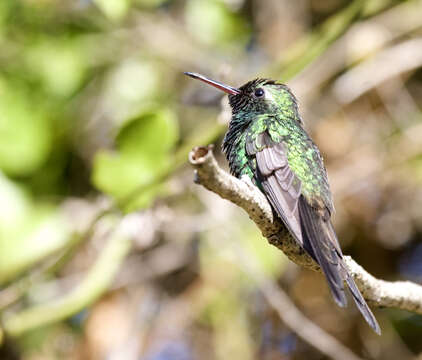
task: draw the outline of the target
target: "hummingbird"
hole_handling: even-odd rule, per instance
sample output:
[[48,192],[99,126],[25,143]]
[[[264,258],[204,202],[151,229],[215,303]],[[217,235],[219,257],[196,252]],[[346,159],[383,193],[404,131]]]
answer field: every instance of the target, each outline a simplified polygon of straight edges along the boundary
[[318,148],[305,130],[303,121],[299,113],[298,102],[291,90],[284,84],[269,79],[259,78],[250,81],[238,88],[229,86],[196,73],[186,72],[184,74],[208,84],[228,94],[229,103],[232,110],[232,117],[222,145],[222,149],[228,161],[231,174],[238,178],[246,177],[265,194],[274,212],[282,221],[295,241],[307,252],[320,267],[325,276],[333,298],[340,307],[345,307],[347,303],[344,284],[346,284],[357,307],[369,325],[378,334],[382,334],[379,325],[350,274],[344,261],[341,248],[331,221],[331,216],[335,210],[323,159]]

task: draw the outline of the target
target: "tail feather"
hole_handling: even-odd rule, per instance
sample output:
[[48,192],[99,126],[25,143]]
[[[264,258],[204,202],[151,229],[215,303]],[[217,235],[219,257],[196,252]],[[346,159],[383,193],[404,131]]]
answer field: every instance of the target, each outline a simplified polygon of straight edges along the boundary
[[326,231],[324,231],[324,225],[321,218],[307,203],[305,199],[302,196],[299,201],[299,209],[304,247],[320,266],[326,278],[333,297],[337,304],[341,307],[345,307],[347,304],[347,300],[344,289],[344,281],[339,270],[339,260],[341,260],[337,254],[335,248],[327,237]]
[[343,256],[334,231],[329,219],[325,220],[309,205],[303,197],[299,201],[299,210],[303,235],[303,243],[305,248],[313,258],[317,261],[326,277],[330,289],[334,299],[339,306],[343,307],[347,305],[347,300],[344,289],[344,282],[346,282],[355,303],[364,318],[370,326],[377,334],[382,334],[378,323],[368,306],[347,269],[343,260]]
[[379,325],[375,317],[361,294],[354,281],[350,274],[349,274],[346,269],[345,280],[352,295],[354,301],[357,307],[364,318],[371,328],[379,335],[381,335],[381,330]]

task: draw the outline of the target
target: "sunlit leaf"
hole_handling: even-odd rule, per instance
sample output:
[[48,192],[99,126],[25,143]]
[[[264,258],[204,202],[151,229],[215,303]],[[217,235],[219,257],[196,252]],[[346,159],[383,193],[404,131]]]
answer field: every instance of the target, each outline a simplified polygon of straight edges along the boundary
[[130,6],[130,0],[94,0],[98,7],[102,10],[104,14],[112,20],[119,20],[123,18],[126,14]]
[[150,159],[155,161],[154,155],[159,156],[166,153],[174,144],[177,139],[178,129],[176,119],[171,111],[165,109],[157,111],[147,112],[127,123],[120,131],[116,139],[117,148],[124,154],[133,155]]
[[0,168],[10,175],[25,175],[31,173],[42,165],[48,156],[51,147],[52,135],[51,125],[47,114],[41,109],[31,102],[27,92],[8,83],[0,78]]
[[144,7],[156,7],[163,4],[163,3],[167,3],[171,1],[169,0],[135,0],[136,4],[138,4]]
[[0,201],[0,232],[6,233],[20,227],[25,221],[31,209],[30,200],[28,194],[23,189],[12,182],[0,172],[0,199],[3,201]]
[[165,93],[168,86],[167,68],[156,61],[140,57],[135,57],[126,59],[117,64],[108,74],[104,89],[104,100],[106,110],[117,123],[121,123],[122,119],[134,118],[133,117],[149,108]]
[[[94,163],[93,182],[99,189],[119,199],[129,196],[140,187],[149,184],[169,166],[172,158],[171,149],[177,139],[178,130],[176,118],[170,110],[164,110],[149,111],[130,121],[123,127],[117,136],[116,140],[117,152],[101,151],[96,155]],[[156,185],[136,194],[130,202],[136,203],[138,207],[146,207],[160,187]]]
[[28,195],[20,188],[4,176],[0,175],[0,196],[3,201],[0,207],[0,283],[10,280],[17,276],[23,271],[34,265],[37,262],[61,248],[65,245],[70,235],[70,229],[55,207],[47,205],[34,205]]
[[58,96],[67,96],[73,93],[80,85],[84,77],[87,66],[87,62],[83,52],[83,48],[76,39],[72,41],[65,38],[57,40],[53,40],[50,38],[45,38],[29,47],[26,54],[26,58],[28,69],[34,77],[39,79],[46,91]]
[[200,41],[208,45],[221,46],[230,44],[235,45],[244,45],[248,39],[250,31],[244,19],[237,14],[229,10],[225,2],[217,0],[191,0],[187,3],[185,16],[188,28],[192,35]]

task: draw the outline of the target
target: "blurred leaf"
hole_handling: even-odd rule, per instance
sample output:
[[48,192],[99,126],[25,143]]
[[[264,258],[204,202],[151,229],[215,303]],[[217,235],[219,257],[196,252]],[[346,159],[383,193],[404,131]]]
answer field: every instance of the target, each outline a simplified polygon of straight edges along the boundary
[[254,224],[249,221],[241,227],[239,227],[239,232],[242,230],[238,238],[242,239],[243,243],[247,250],[248,255],[254,257],[256,261],[260,264],[260,268],[267,274],[273,277],[280,276],[288,263],[287,257],[278,249],[274,246],[270,246],[267,240],[263,237]]
[[[138,187],[148,183],[153,180],[154,172],[150,169],[148,165],[135,157],[122,156],[105,151],[101,151],[95,157],[93,173],[93,182],[99,189],[107,193],[120,200],[131,194]],[[137,208],[142,208],[147,207],[154,198],[157,192],[153,189],[149,189],[136,197]],[[130,199],[132,203],[135,199]]]
[[4,35],[4,26],[11,10],[12,6],[12,3],[13,2],[4,0],[0,2],[0,40]]
[[40,41],[35,43],[27,51],[28,70],[32,73],[34,77],[39,79],[46,90],[47,91],[58,96],[69,96],[79,87],[84,77],[87,63],[81,46],[78,41],[64,38],[54,40],[49,37],[45,37]]
[[32,201],[23,191],[4,176],[0,176],[0,196],[3,201],[0,210],[1,219],[0,226],[0,283],[10,280],[40,260],[51,254],[62,247],[67,241],[70,235],[70,231],[67,225],[55,207],[46,205],[32,205]]
[[52,131],[50,122],[44,110],[32,103],[31,98],[27,92],[5,81],[0,78],[0,166],[7,174],[14,175],[26,175],[32,172],[41,166],[44,162],[49,154],[52,138]]
[[230,11],[227,6],[223,1],[215,0],[190,0],[187,4],[185,13],[187,25],[192,35],[200,41],[206,44],[220,47],[226,45],[231,45],[242,46],[246,44],[250,34],[250,30],[246,22],[242,17],[235,13]]
[[163,4],[163,3],[170,2],[169,0],[136,0],[136,3],[142,6],[147,7],[156,7]]
[[143,100],[153,97],[157,93],[160,81],[159,73],[163,70],[159,68],[156,63],[148,60],[135,58],[137,59],[127,59],[120,63],[114,72],[111,81],[112,91],[115,97],[117,95],[123,99],[135,101]]
[[366,1],[364,5],[363,14],[365,17],[370,16],[379,12],[383,9],[389,6],[391,6],[392,1],[390,0],[373,0],[369,1]]
[[118,21],[122,19],[126,14],[130,7],[130,0],[93,0],[96,4],[106,16],[112,20]]
[[[158,62],[147,58],[130,58],[122,61],[113,68],[108,77],[104,96],[107,110],[111,117],[115,118],[119,122],[123,119],[132,118],[149,107],[165,92],[169,84],[169,80],[167,68]],[[167,85],[163,87],[163,82]]]
[[[170,165],[172,157],[170,151],[177,139],[178,130],[176,118],[170,110],[163,109],[154,111],[149,111],[130,121],[122,128],[116,138],[117,152],[101,151],[95,156],[93,174],[93,182],[99,189],[121,199],[132,193],[141,186],[149,183]],[[135,201],[137,207],[146,207],[156,194],[160,187],[154,185],[131,201],[132,207]]]
[[29,214],[31,205],[29,197],[26,192],[11,181],[0,172],[0,228],[2,233],[8,233],[21,226]]
[[168,110],[162,110],[155,112],[145,113],[140,117],[132,120],[121,129],[116,139],[117,146],[123,154],[144,157],[150,160],[155,160],[154,154],[158,156],[165,154],[173,146],[177,139],[178,128],[176,120],[172,112]]
[[[79,284],[70,292],[64,296],[52,300],[43,304],[38,304],[23,310],[4,319],[4,326],[9,334],[13,336],[18,336],[26,332],[67,318],[81,311],[87,306],[91,304],[97,299],[110,287],[112,282],[122,263],[131,249],[132,239],[125,230],[120,227],[108,236],[106,244],[95,262]],[[115,219],[111,217],[106,220],[115,226]]]

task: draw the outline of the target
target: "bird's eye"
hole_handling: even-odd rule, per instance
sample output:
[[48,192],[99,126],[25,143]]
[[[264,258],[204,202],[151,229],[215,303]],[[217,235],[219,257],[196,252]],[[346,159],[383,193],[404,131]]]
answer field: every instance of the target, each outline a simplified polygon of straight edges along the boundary
[[265,93],[263,89],[261,88],[257,88],[259,89],[256,89],[254,93],[255,97],[259,98],[263,96],[264,96]]

